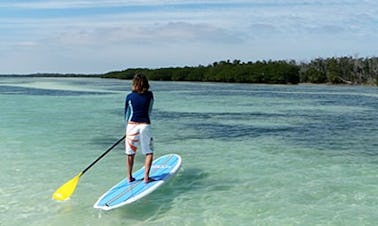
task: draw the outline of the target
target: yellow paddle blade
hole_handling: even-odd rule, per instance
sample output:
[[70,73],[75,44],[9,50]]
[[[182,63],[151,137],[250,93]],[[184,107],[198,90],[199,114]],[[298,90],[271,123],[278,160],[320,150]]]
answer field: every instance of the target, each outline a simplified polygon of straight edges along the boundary
[[66,200],[71,196],[75,189],[82,173],[79,173],[79,174],[64,184],[60,187],[53,193],[52,198],[55,200],[62,201]]

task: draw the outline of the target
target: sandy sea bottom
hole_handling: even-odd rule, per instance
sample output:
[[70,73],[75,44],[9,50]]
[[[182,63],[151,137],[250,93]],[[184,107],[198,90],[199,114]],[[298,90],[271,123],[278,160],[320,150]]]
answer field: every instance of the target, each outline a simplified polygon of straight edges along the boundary
[[[164,186],[136,203],[109,212],[96,210],[92,206],[99,196],[126,175],[123,145],[118,146],[82,177],[72,198],[65,202],[52,201],[51,196],[55,189],[76,175],[122,136],[124,131],[123,112],[124,97],[130,87],[130,81],[78,78],[74,79],[52,78],[0,78],[1,123],[0,130],[1,171],[0,176],[0,225],[219,225],[377,225],[378,178],[378,91],[376,87],[353,87],[314,85],[300,85],[296,86],[198,83],[150,82],[156,98],[152,117],[156,157],[173,152],[183,157],[183,166],[179,173]],[[137,155],[135,168],[142,167],[143,155]]]

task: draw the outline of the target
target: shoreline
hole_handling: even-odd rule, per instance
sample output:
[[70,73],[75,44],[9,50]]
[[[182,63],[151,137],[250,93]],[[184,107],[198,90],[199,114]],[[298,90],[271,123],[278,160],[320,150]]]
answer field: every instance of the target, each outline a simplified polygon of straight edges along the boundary
[[[291,83],[260,83],[246,82],[212,81],[202,81],[192,80],[194,81],[186,80],[157,80],[151,79],[151,81],[158,82],[177,82],[182,83],[180,82],[203,83],[213,83],[236,84],[244,84],[267,85],[286,85],[290,86],[301,85],[317,85],[336,86],[340,86],[351,87],[355,86],[370,87],[378,87],[378,85],[372,84],[361,84],[339,83],[329,83],[331,82],[323,83],[319,83],[301,82],[293,84]],[[112,77],[105,77],[102,75],[91,75],[79,74],[75,75],[57,74],[27,74],[25,75],[0,75],[0,79],[3,78],[94,78],[103,79],[126,80],[133,80],[131,79],[120,78]]]
[[129,68],[99,73],[79,73],[39,72],[27,74],[17,74],[13,73],[4,74],[0,74],[0,77],[69,77],[100,78],[131,79],[137,73],[144,73],[150,81],[179,81],[202,82],[240,83],[257,84],[296,84],[305,83],[316,84],[347,85],[378,86],[378,57],[360,58],[345,56],[341,57],[315,58],[308,62],[299,62],[292,60],[264,60],[243,62],[239,60],[223,60],[206,65],[153,68]]

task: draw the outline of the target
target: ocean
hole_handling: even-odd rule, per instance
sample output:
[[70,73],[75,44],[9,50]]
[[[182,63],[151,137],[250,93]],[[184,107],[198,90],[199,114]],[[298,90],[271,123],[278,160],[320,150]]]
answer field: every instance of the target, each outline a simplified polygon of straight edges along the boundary
[[[51,195],[59,187],[80,172],[114,143],[124,135],[124,99],[131,87],[131,81],[94,78],[0,78],[0,167],[0,225],[63,225],[257,225],[378,225],[378,87],[315,85],[270,85],[150,81],[155,100],[152,118],[155,152],[155,158],[165,154],[178,153],[183,159],[182,169],[170,181],[146,197],[132,204],[110,211],[100,211],[92,207],[99,196],[126,176],[124,145],[120,144],[82,176],[76,189],[70,200],[63,202],[52,201]],[[145,157],[138,152],[134,168],[141,168]]]

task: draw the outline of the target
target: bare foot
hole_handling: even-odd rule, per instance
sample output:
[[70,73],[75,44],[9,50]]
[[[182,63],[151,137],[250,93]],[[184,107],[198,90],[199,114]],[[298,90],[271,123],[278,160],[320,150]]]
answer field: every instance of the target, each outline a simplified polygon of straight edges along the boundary
[[149,178],[145,179],[144,180],[145,183],[149,183],[155,181],[155,179],[148,177]]
[[135,178],[134,177],[130,177],[129,179],[129,183],[133,182],[134,180],[135,182]]

